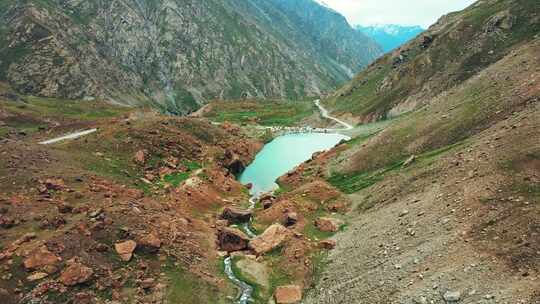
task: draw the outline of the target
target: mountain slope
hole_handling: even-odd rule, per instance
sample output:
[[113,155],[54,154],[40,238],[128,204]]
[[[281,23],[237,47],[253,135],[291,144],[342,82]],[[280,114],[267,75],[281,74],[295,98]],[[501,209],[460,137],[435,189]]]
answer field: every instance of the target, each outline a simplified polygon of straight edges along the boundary
[[447,16],[416,40],[376,62],[325,103],[345,119],[360,121],[386,120],[357,126],[350,134],[356,137],[328,152],[317,156],[280,179],[283,189],[299,189],[305,185],[324,182],[348,194],[352,207],[346,218],[347,228],[333,238],[337,246],[329,254],[315,284],[310,289],[302,303],[332,304],[339,303],[540,303],[538,284],[540,264],[540,70],[539,2],[535,1],[506,0],[502,1],[481,1],[466,10]]
[[360,25],[356,26],[356,29],[375,40],[383,48],[384,52],[389,52],[405,43],[410,40],[414,38],[419,34],[425,30],[418,26],[405,26],[389,24],[390,25],[385,25],[363,26]]
[[[330,90],[340,83],[350,78],[350,71],[357,71],[380,54],[380,50],[374,42],[364,36],[353,34],[354,30],[345,22],[342,16],[311,1],[304,1],[304,12],[317,12],[316,16],[335,26],[326,38],[335,46],[341,43],[338,39],[357,39],[358,41],[345,42],[346,47],[338,49],[339,53],[321,50],[320,31],[310,15],[299,18],[278,0],[250,1],[231,0],[223,1],[136,0],[116,1],[21,1],[9,0],[2,3],[0,19],[0,80],[7,81],[20,92],[26,94],[72,98],[97,97],[124,104],[152,103],[173,112],[186,112],[213,98],[236,98],[248,95],[254,96],[295,98],[300,96],[313,95]],[[332,40],[332,31],[348,33]]]
[[491,0],[481,1],[459,13],[452,13],[442,18],[433,26],[415,39],[391,53],[384,56],[355,77],[351,82],[340,89],[327,103],[334,107],[334,110],[343,114],[350,113],[359,121],[370,121],[393,117],[418,108],[428,103],[437,95],[465,81],[505,56],[516,47],[533,39],[540,30],[540,2],[531,0]]

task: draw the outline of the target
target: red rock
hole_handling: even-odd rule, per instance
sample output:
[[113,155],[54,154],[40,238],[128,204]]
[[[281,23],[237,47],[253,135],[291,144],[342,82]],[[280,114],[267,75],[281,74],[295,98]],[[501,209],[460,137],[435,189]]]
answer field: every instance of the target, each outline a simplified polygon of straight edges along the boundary
[[92,269],[80,263],[76,262],[72,262],[67,268],[63,270],[60,276],[59,281],[63,284],[67,286],[72,286],[84,283],[90,280],[93,274],[94,273]]
[[277,287],[274,293],[274,297],[277,304],[291,304],[300,302],[302,298],[302,290],[299,286],[295,285],[286,285],[288,286],[283,286]]
[[315,225],[320,231],[325,232],[337,232],[343,224],[343,221],[337,219],[325,217],[320,217],[315,221]]
[[62,259],[58,256],[48,250],[46,246],[42,246],[36,250],[26,259],[25,259],[23,263],[25,268],[29,270],[39,269],[45,266],[51,265],[55,265],[61,261]]
[[221,250],[229,252],[238,251],[246,249],[248,246],[249,241],[249,237],[239,230],[234,228],[226,227],[219,230],[218,235],[218,244]]
[[118,243],[115,244],[115,248],[116,252],[120,255],[120,258],[124,261],[130,261],[133,255],[133,253],[137,246],[136,242],[132,240],[129,240],[124,242]]
[[160,248],[162,243],[159,237],[154,233],[151,233],[144,236],[139,239],[138,244],[144,248],[152,252],[157,252]]
[[258,255],[263,254],[270,251],[275,248],[281,245],[290,235],[289,230],[280,224],[274,224],[266,229],[264,233],[258,236],[249,242],[249,247]]

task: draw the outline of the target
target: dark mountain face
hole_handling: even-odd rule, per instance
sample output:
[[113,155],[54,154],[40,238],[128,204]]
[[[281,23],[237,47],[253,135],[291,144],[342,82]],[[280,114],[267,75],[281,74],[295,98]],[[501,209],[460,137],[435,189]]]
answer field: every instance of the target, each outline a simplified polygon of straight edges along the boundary
[[386,25],[366,26],[357,26],[356,29],[375,40],[378,44],[382,46],[384,52],[388,52],[402,45],[410,40],[414,38],[419,34],[425,30],[418,26],[405,26],[390,24]]
[[128,0],[119,2],[102,0],[80,1],[71,0],[27,1],[5,0],[0,5],[0,81],[5,81],[21,93],[53,97],[74,98],[97,97],[124,104],[149,103],[175,113],[185,113],[214,98],[235,98],[246,96],[290,98],[319,94],[333,89],[380,55],[382,50],[372,40],[352,29],[342,16],[312,1],[246,0],[187,0]]

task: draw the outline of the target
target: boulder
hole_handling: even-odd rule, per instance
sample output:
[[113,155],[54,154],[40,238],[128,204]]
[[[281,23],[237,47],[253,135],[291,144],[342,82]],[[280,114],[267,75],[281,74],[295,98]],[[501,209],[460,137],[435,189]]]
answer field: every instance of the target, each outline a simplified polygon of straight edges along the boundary
[[46,246],[42,246],[30,254],[29,257],[25,259],[23,263],[24,267],[28,270],[41,269],[42,267],[55,265],[63,260],[60,257],[53,253],[49,251]]
[[275,201],[276,201],[276,197],[271,193],[268,193],[264,194],[259,197],[259,201],[260,201],[262,205],[265,210],[271,208]]
[[249,243],[249,247],[258,255],[266,253],[279,246],[288,238],[289,234],[289,230],[280,224],[273,224],[264,231],[264,233],[251,240]]
[[132,240],[129,240],[124,242],[118,243],[115,244],[115,249],[118,254],[123,261],[130,261],[133,255],[133,253],[137,246],[136,242]]
[[315,221],[315,225],[320,231],[325,232],[337,232],[343,224],[343,221],[342,221],[338,219],[326,217],[320,217]]
[[84,283],[90,280],[93,274],[94,273],[92,269],[80,263],[76,262],[71,262],[68,267],[64,269],[60,275],[59,281],[63,284],[67,286],[73,286]]
[[218,232],[218,243],[220,250],[230,252],[238,251],[246,249],[248,246],[249,241],[249,237],[241,231],[237,229],[228,227],[223,227]]
[[225,166],[233,175],[237,175],[244,171],[245,167],[245,165],[238,154],[232,151],[228,150],[225,153]]
[[286,213],[283,221],[284,225],[288,227],[291,226],[295,225],[298,221],[298,214],[295,212],[290,212]]
[[160,248],[162,243],[160,238],[154,233],[150,233],[142,237],[138,240],[138,244],[145,249],[151,252],[157,252]]
[[65,188],[66,187],[64,181],[61,179],[47,179],[44,184],[47,190],[50,190],[59,191]]
[[133,158],[133,159],[136,163],[143,164],[145,163],[146,159],[146,154],[144,150],[140,150],[136,152]]
[[302,297],[302,290],[299,286],[295,285],[288,285],[286,286],[281,286],[277,287],[274,293],[274,297],[277,304],[288,304],[297,303],[301,301]]
[[226,207],[223,211],[221,215],[221,218],[230,222],[235,223],[242,223],[247,222],[251,219],[252,213],[251,211],[238,208],[234,207]]
[[455,303],[460,301],[461,299],[461,292],[457,291],[446,291],[443,296],[444,300],[448,303]]
[[262,203],[262,205],[264,210],[268,209],[272,207],[274,203],[274,201],[270,200],[265,200],[261,201]]

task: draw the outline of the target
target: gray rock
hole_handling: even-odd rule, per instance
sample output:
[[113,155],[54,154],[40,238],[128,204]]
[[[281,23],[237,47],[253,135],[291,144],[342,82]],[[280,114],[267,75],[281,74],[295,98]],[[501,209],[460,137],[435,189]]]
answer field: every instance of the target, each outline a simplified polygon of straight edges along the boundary
[[461,292],[459,291],[448,291],[443,295],[443,299],[448,303],[455,303],[460,301],[461,299]]

